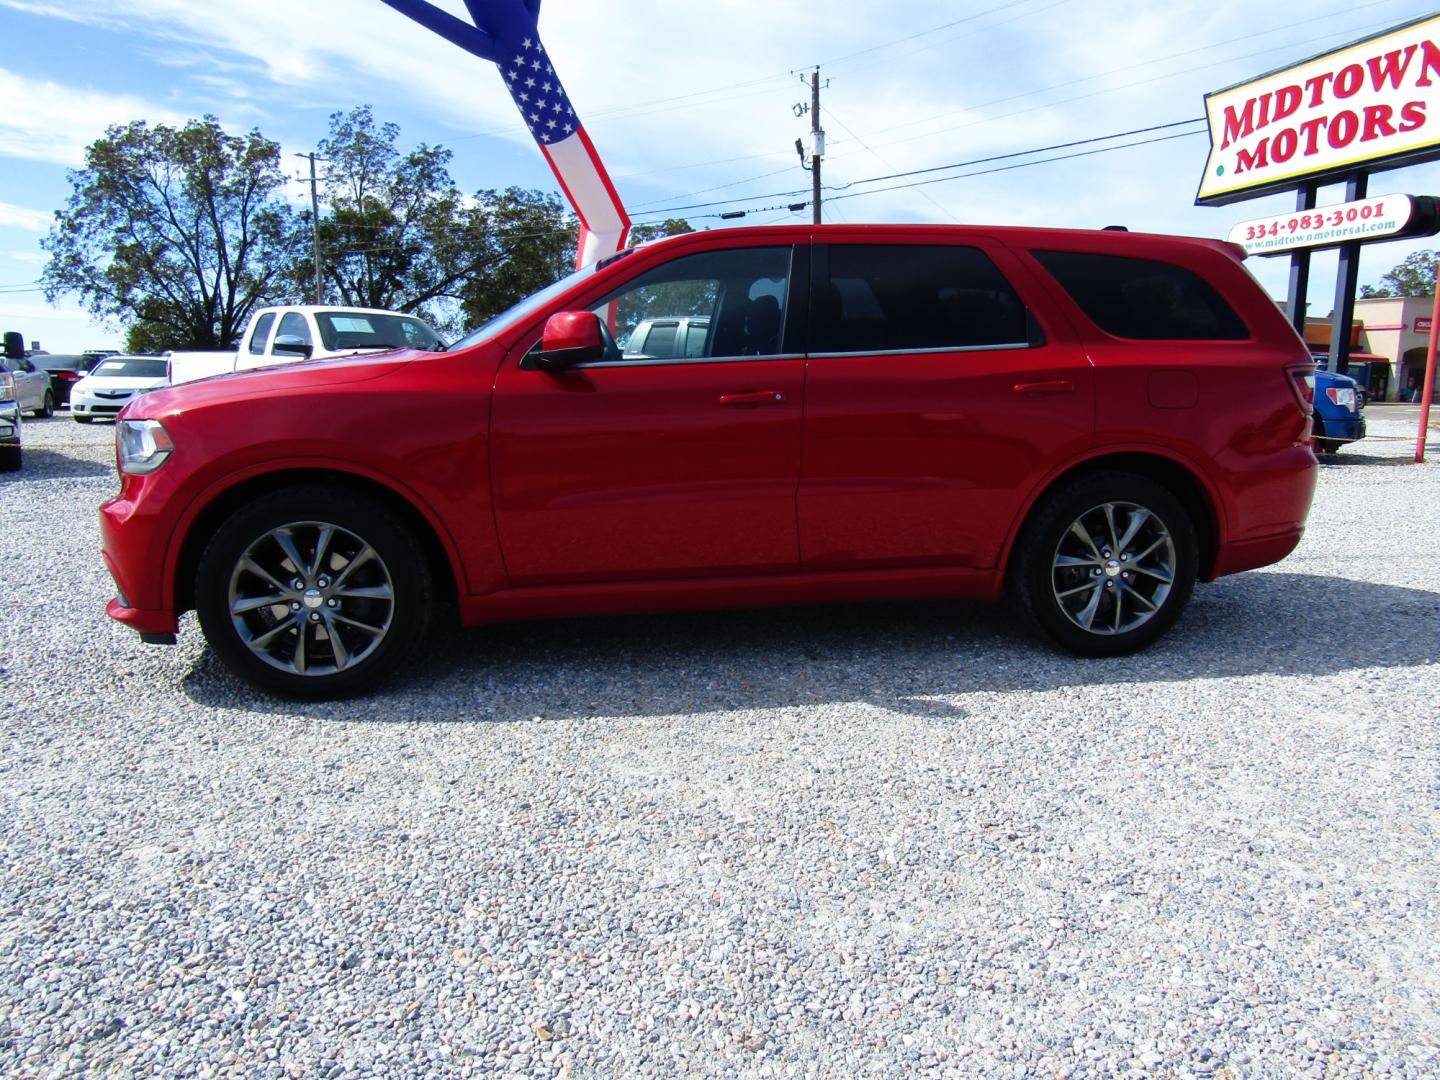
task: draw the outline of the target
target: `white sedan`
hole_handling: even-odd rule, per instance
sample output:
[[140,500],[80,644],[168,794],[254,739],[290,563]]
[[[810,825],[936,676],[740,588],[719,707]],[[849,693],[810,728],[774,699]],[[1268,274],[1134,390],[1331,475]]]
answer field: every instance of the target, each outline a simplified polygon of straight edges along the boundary
[[164,358],[120,355],[106,358],[72,387],[70,401],[71,414],[78,423],[89,423],[96,418],[113,419],[135,395],[167,385],[169,381],[169,364]]

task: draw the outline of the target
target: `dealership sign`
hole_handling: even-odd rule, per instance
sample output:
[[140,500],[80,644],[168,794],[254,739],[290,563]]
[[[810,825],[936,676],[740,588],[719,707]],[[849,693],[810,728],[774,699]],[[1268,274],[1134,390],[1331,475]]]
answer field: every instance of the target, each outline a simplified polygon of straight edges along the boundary
[[1243,247],[1250,255],[1275,255],[1308,248],[1320,248],[1355,241],[1394,239],[1413,234],[1411,226],[1417,220],[1416,201],[1410,196],[1397,194],[1328,206],[1242,222],[1232,228],[1228,240]]
[[1206,96],[1211,149],[1195,202],[1202,205],[1217,205],[1296,187],[1305,182],[1340,177],[1378,166],[1394,167],[1440,157],[1440,16],[1431,16],[1368,38],[1302,63]]

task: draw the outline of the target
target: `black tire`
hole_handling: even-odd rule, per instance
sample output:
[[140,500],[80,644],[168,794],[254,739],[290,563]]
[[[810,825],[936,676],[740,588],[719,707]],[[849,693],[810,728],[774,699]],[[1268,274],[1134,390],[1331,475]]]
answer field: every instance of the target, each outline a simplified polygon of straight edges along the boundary
[[91,424],[93,417],[86,415],[74,414],[73,418],[77,423],[86,424]]
[[[1168,489],[1145,477],[1118,471],[1084,475],[1051,492],[1032,512],[1023,529],[1011,563],[1010,582],[1013,594],[1027,618],[1061,647],[1081,655],[1099,657],[1124,655],[1143,649],[1164,634],[1180,615],[1194,589],[1198,559],[1195,525],[1186,509]],[[1136,528],[1125,550],[1114,550],[1116,540],[1125,541],[1132,525]]]
[[23,460],[22,447],[17,445],[11,446],[0,446],[0,472],[12,472],[21,470]]
[[54,414],[54,402],[53,393],[47,390],[44,396],[41,408],[35,411],[34,415],[40,418],[51,418]]
[[[388,507],[364,495],[313,487],[296,487],[267,494],[240,508],[221,524],[201,557],[195,580],[195,606],[206,639],[225,665],[249,684],[276,696],[312,700],[350,695],[371,687],[402,665],[423,637],[431,614],[432,582],[425,555],[410,527]],[[297,569],[289,549],[305,564]],[[318,548],[325,556],[313,567]]]

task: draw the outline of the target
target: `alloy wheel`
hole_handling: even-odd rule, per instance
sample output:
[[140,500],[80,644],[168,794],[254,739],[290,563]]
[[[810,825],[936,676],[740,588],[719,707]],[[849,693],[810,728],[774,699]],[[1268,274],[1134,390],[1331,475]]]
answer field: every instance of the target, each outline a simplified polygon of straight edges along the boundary
[[331,523],[301,520],[270,529],[249,545],[235,564],[230,576],[228,608],[236,634],[255,657],[277,670],[304,677],[332,675],[350,668],[372,655],[389,634],[395,612],[395,593],[390,571],[376,550],[359,535]]
[[1125,634],[1149,622],[1164,606],[1176,581],[1177,558],[1175,541],[1166,525],[1156,513],[1135,503],[1117,501],[1100,504],[1078,516],[1064,532],[1052,559],[1051,582],[1054,600],[1070,622],[1087,633],[1104,636]]

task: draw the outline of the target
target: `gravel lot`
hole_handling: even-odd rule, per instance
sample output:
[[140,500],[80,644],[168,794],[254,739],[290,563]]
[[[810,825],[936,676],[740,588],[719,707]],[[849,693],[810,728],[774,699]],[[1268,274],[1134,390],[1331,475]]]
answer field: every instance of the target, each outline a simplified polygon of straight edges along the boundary
[[[26,468],[0,480],[4,747],[0,788],[0,1074],[458,1076],[503,1071],[533,1076],[1440,1076],[1440,554],[1440,465],[1408,466],[1411,444],[1373,438],[1325,468],[1305,544],[1281,566],[1202,586],[1177,630],[1142,657],[1090,663],[1055,655],[990,606],[910,605],[533,624],[435,636],[418,669],[372,700],[298,707],[261,699],[219,669],[188,616],[178,649],[149,648],[107,619],[94,506],[114,489],[110,427],[83,428],[65,417],[26,423]],[[1375,408],[1373,436],[1414,435],[1401,412]]]

